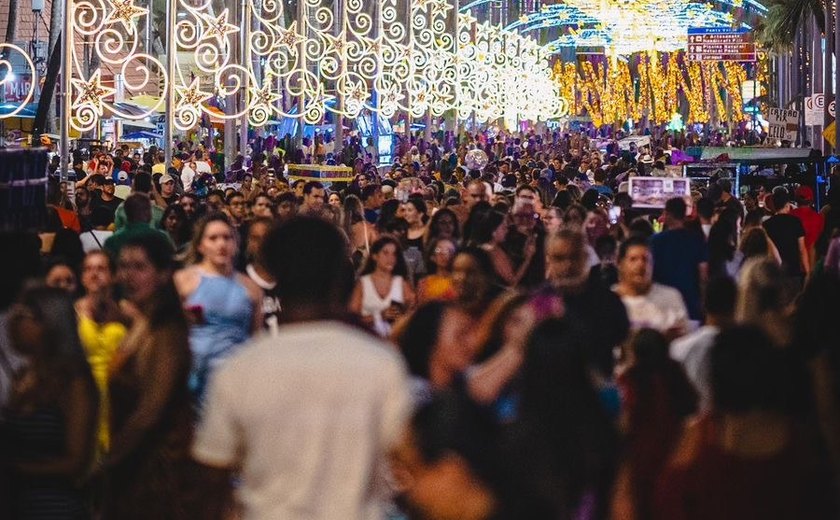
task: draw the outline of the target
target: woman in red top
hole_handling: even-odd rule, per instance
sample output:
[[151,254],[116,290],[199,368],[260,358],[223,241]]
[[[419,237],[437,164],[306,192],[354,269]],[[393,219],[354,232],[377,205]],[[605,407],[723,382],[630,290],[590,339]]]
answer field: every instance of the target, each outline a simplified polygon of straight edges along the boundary
[[707,519],[721,520],[754,518],[763,520],[803,518],[812,519],[832,518],[830,481],[819,474],[813,453],[803,439],[792,416],[790,376],[782,352],[773,348],[767,336],[757,327],[741,326],[720,333],[711,352],[711,377],[714,397],[713,412],[687,427],[671,461],[660,477],[656,492],[655,518],[672,520]]

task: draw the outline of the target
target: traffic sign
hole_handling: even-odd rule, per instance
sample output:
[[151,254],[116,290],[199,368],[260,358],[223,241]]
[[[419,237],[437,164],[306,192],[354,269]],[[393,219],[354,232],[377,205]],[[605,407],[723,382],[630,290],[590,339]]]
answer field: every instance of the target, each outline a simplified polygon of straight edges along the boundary
[[811,96],[805,98],[805,126],[822,126],[824,117],[825,107],[825,96],[821,93],[816,93]]
[[689,61],[723,61],[756,62],[757,56],[753,33],[746,29],[732,29],[728,27],[690,27],[688,31],[688,40],[687,53]]
[[830,143],[833,148],[836,148],[836,123],[832,121],[826,128],[823,133],[824,138]]

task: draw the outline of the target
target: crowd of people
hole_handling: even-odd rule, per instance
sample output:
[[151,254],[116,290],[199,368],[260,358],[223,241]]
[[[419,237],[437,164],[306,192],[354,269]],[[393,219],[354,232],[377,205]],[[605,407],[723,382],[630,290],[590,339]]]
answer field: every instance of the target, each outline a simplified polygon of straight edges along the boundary
[[[401,145],[395,165],[378,169],[361,144],[340,157],[354,172],[353,182],[332,184],[286,177],[284,154],[258,143],[225,174],[213,169],[205,150],[179,145],[172,165],[155,148],[135,157],[126,150],[75,156],[71,181],[53,182],[41,233],[5,233],[0,292],[0,519],[418,519],[422,520],[838,518],[840,508],[840,349],[832,325],[840,298],[840,171],[817,211],[813,188],[803,183],[734,194],[731,179],[714,177],[686,198],[671,198],[661,210],[635,209],[625,181],[634,175],[662,175],[673,154],[670,147],[594,150],[585,135],[466,135],[456,143],[416,138]],[[470,157],[479,147],[487,161],[480,170]]]

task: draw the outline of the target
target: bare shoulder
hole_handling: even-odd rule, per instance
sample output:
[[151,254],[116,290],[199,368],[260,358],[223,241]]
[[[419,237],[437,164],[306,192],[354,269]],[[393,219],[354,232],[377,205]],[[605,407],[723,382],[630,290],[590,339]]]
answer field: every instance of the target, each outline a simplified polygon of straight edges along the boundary
[[241,273],[236,273],[237,281],[243,285],[246,289],[250,297],[253,301],[258,302],[262,300],[263,294],[262,290],[251,278],[246,275]]
[[196,290],[200,282],[200,274],[196,266],[190,266],[174,272],[173,278],[176,288],[182,298],[186,298]]

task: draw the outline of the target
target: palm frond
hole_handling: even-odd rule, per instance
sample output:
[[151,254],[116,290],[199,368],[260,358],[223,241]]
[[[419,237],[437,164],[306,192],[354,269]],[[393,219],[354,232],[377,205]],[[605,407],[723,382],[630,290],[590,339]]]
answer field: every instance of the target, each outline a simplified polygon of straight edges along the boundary
[[778,51],[790,49],[794,43],[797,33],[801,31],[803,23],[808,23],[813,15],[820,30],[824,31],[825,25],[823,0],[770,0],[768,4],[768,13],[762,25],[757,32],[757,39],[764,47]]

